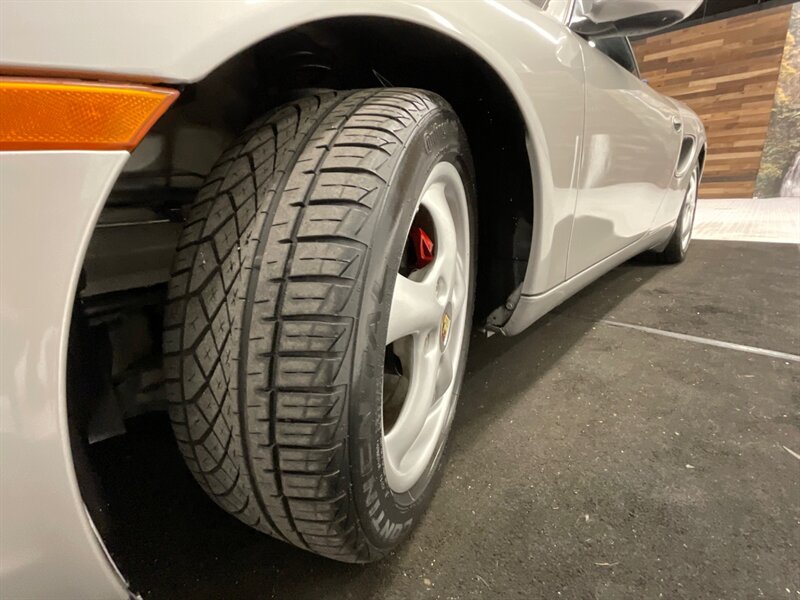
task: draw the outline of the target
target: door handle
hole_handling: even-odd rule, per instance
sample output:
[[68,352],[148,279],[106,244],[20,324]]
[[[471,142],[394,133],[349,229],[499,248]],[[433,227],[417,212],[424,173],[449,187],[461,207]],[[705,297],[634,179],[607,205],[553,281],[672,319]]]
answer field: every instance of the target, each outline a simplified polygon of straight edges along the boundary
[[682,129],[682,123],[680,119],[676,116],[672,116],[672,121],[673,127],[676,132],[680,132]]

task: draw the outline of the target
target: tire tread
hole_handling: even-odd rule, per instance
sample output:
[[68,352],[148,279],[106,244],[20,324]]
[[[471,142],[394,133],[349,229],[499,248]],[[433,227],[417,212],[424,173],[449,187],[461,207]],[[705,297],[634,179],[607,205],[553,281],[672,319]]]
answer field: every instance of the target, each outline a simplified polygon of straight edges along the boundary
[[353,562],[372,560],[377,552],[367,541],[354,514],[348,477],[346,409],[354,332],[360,304],[359,280],[372,242],[373,210],[417,124],[443,101],[418,90],[389,89],[320,94],[283,106],[250,125],[220,158],[191,208],[175,257],[165,318],[164,351],[170,417],[180,451],[198,483],[220,507],[258,530],[323,555]]

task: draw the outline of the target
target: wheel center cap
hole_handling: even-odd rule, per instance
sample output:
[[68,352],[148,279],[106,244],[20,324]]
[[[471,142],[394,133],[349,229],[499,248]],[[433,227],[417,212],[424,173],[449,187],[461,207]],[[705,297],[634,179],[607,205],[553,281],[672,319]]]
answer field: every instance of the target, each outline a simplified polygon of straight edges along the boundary
[[440,350],[444,350],[449,340],[452,322],[450,314],[450,305],[444,312],[441,319],[440,326],[439,340],[440,342]]

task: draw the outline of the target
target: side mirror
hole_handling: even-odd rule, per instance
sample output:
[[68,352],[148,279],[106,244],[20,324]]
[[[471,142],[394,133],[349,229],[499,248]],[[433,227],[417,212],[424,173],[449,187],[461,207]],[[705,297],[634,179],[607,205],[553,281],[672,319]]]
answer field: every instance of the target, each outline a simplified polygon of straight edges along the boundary
[[570,28],[578,34],[593,37],[634,36],[650,33],[678,23],[688,17],[702,4],[703,0],[575,0],[573,12],[570,22]]

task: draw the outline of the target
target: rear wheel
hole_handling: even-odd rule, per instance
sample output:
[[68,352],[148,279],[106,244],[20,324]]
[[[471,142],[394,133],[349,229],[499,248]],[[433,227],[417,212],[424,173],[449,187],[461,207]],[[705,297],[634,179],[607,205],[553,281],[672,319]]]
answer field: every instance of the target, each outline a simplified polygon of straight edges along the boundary
[[399,544],[419,518],[434,492],[463,374],[470,329],[475,268],[472,165],[463,131],[453,110],[438,96],[418,90],[387,89],[324,94],[287,105],[250,126],[222,157],[199,194],[183,234],[172,277],[164,337],[171,419],[179,447],[198,482],[217,504],[254,528],[320,554],[352,563],[375,560]]
[[695,216],[699,181],[699,167],[695,167],[691,175],[680,214],[677,221],[675,229],[665,249],[657,255],[661,261],[666,264],[680,263],[685,259],[691,240],[691,235]]

